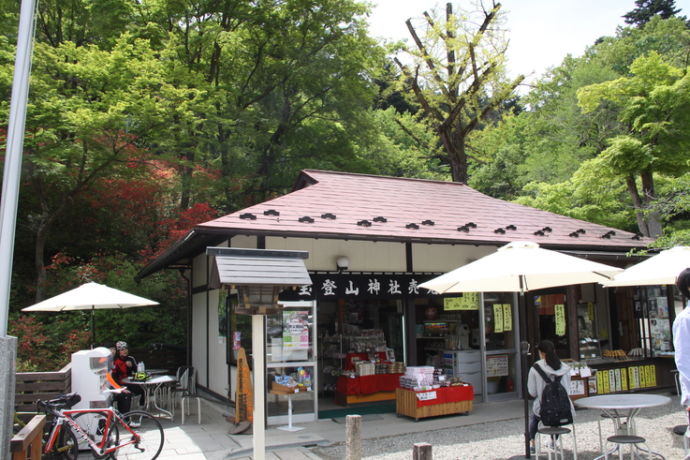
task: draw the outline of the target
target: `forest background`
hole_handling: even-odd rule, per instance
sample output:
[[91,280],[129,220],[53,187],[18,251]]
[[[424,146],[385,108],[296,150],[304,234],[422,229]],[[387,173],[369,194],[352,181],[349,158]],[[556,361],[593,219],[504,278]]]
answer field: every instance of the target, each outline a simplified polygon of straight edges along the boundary
[[[488,195],[657,238],[657,248],[690,243],[690,28],[672,0],[636,0],[615,35],[598,38],[580,57],[569,56],[525,89],[523,76],[508,78],[505,57],[509,36],[504,27],[505,14],[498,3],[448,5],[408,22],[409,43],[376,42],[367,28],[368,5],[357,0],[101,0],[43,0],[38,8],[13,270],[9,332],[19,338],[19,369],[54,370],[89,342],[88,312],[21,315],[19,309],[92,280],[162,302],[160,307],[96,312],[99,341],[125,340],[139,346],[157,343],[184,345],[186,325],[186,281],[180,271],[163,271],[135,283],[135,273],[196,224],[288,192],[299,170],[310,168],[463,182]],[[19,0],[0,0],[0,142],[4,145],[11,90]]]

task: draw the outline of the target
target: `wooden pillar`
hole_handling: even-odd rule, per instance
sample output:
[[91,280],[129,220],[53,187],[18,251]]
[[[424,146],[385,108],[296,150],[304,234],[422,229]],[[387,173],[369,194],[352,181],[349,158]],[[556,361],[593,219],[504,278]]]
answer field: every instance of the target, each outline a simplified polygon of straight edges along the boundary
[[346,418],[346,460],[361,460],[362,456],[361,441],[361,415],[347,415]]
[[417,443],[413,445],[413,460],[432,460],[432,445],[428,443]]

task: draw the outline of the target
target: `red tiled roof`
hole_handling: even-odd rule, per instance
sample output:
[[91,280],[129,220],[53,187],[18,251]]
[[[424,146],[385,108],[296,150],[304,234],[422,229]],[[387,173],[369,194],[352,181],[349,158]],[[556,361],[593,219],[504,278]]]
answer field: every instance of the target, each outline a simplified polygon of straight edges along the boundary
[[[508,202],[485,195],[466,185],[457,183],[311,170],[303,170],[294,191],[285,195],[199,225],[196,230],[203,233],[215,231],[288,236],[347,238],[385,240],[469,243],[504,243],[517,240],[529,240],[548,246],[579,248],[620,249],[647,246],[652,240],[648,238],[634,239],[635,234]],[[459,226],[467,231],[458,231]]]

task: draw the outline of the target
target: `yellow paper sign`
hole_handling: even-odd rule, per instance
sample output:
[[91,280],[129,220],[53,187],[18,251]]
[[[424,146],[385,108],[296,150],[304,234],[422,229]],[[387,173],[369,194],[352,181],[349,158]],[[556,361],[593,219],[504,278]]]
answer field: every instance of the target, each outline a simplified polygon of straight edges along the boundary
[[448,297],[444,298],[444,311],[461,310],[478,310],[480,298],[479,293],[464,293],[463,297]]
[[558,336],[564,336],[566,332],[565,312],[565,308],[563,304],[554,304],[555,324],[555,334]]
[[512,331],[512,309],[510,304],[503,304],[503,325],[504,323],[503,330],[506,331]]
[[494,318],[494,333],[503,333],[503,304],[493,304]]

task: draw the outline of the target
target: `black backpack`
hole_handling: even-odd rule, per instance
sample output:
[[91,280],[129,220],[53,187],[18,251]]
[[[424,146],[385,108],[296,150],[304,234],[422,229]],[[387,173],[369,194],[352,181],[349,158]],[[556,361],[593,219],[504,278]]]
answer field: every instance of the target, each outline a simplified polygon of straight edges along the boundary
[[553,376],[555,377],[552,381],[538,364],[532,365],[545,381],[546,385],[542,393],[541,400],[540,414],[541,422],[546,426],[558,426],[570,424],[573,422],[570,399],[568,393],[561,383],[561,376]]

